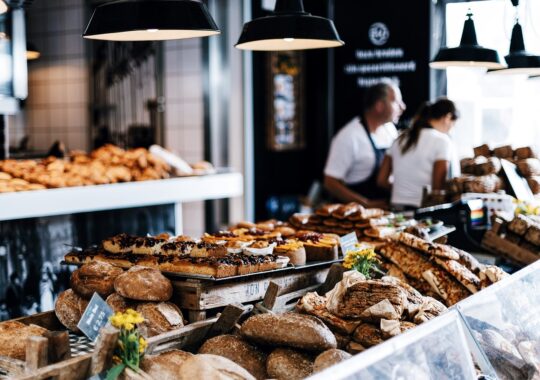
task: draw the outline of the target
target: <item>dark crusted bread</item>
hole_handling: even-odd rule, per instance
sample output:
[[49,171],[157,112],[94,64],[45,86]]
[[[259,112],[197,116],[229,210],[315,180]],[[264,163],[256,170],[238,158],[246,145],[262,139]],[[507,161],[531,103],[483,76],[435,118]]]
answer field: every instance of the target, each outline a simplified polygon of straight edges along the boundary
[[106,303],[112,308],[113,312],[124,312],[129,308],[135,308],[134,302],[127,299],[123,297],[116,293],[113,293],[106,298]]
[[68,329],[75,332],[79,332],[77,325],[89,302],[75,293],[72,289],[69,289],[59,294],[58,298],[55,304],[55,313],[59,321]]
[[299,351],[287,348],[277,348],[268,356],[267,365],[267,373],[272,378],[280,380],[298,380],[303,379],[311,375],[313,371],[313,361],[310,355]]
[[144,318],[146,320],[139,326],[142,336],[149,337],[158,335],[162,333],[180,328],[184,326],[183,316],[179,308],[175,305],[169,302],[165,302],[155,303],[149,302],[139,304],[136,309]]
[[234,335],[220,335],[206,341],[199,350],[199,353],[204,354],[212,354],[222,356],[231,360],[245,369],[258,379],[264,379],[268,378],[266,371],[266,361],[267,357],[265,353],[241,338]]
[[114,285],[116,292],[122,296],[131,299],[143,301],[168,301],[172,295],[172,284],[159,270],[151,268],[139,266],[133,267],[116,278]]
[[326,325],[317,318],[312,316],[293,313],[279,314],[281,315],[269,314],[265,314],[255,315],[249,318],[241,327],[241,334],[249,340],[258,343],[265,345],[279,345],[286,346],[313,351],[322,351],[328,349],[337,347],[337,342],[335,337]]
[[84,265],[72,273],[70,283],[73,290],[81,296],[88,299],[92,297],[93,293],[96,292],[102,297],[106,297],[114,292],[114,282],[116,278],[123,273],[122,269],[105,262],[95,261]]
[[318,372],[348,359],[352,357],[352,355],[342,350],[336,349],[331,349],[326,351],[325,351],[315,358],[313,369],[313,372]]

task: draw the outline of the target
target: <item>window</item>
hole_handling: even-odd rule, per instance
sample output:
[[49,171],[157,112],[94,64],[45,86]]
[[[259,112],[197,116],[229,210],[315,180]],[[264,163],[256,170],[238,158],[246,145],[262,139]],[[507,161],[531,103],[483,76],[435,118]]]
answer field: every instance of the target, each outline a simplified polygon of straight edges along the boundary
[[[540,78],[531,78],[521,75],[491,75],[482,70],[466,68],[451,68],[447,70],[448,86],[448,97],[456,102],[461,114],[453,133],[457,152],[460,157],[472,156],[472,147],[487,143],[491,148],[508,144],[516,148],[520,146],[533,146],[540,150]],[[488,1],[448,4],[446,10],[446,19],[447,45],[451,47],[459,45],[464,21],[468,10],[472,9],[479,45],[498,50],[502,58],[508,54],[511,33],[515,20],[514,8],[509,0],[490,0]],[[519,10],[519,20],[523,30],[526,48],[529,52],[540,55],[540,0],[521,0]]]

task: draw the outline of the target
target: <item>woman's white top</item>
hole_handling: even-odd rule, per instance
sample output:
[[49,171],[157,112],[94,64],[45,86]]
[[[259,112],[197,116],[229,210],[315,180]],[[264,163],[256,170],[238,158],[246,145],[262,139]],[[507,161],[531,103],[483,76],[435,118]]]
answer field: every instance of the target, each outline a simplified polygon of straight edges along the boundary
[[[399,139],[395,141],[387,153],[392,159],[393,183],[391,201],[392,204],[407,205],[418,207],[421,205],[423,187],[432,185],[432,176],[434,163],[437,161],[448,161],[451,167],[454,160],[453,143],[448,135],[432,128],[425,128],[420,131],[418,143],[404,154],[402,154]],[[459,173],[452,173],[455,175]]]

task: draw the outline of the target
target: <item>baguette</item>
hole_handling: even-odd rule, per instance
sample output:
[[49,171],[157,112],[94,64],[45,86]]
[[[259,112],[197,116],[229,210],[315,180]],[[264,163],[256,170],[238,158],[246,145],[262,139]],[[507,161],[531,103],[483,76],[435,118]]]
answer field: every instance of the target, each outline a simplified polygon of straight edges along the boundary
[[281,345],[313,351],[321,351],[332,348],[336,348],[337,344],[336,338],[328,328],[318,319],[311,316],[292,313],[286,313],[281,315],[267,314],[263,314],[252,316],[242,325],[241,330],[242,336],[255,343],[259,343],[265,345]]

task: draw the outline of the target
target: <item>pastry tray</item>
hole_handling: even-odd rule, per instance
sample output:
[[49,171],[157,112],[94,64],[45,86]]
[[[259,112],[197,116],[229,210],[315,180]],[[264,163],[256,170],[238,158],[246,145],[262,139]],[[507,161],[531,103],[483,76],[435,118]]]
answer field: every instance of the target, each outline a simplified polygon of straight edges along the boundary
[[[299,271],[306,269],[314,269],[320,267],[329,266],[334,263],[342,263],[343,258],[325,261],[317,261],[309,262],[303,265],[297,265],[295,266],[290,264],[283,268],[240,275],[219,278],[215,278],[214,276],[205,275],[189,274],[178,273],[162,271],[163,274],[170,279],[175,280],[188,280],[186,279],[202,280],[214,282],[223,282],[257,276],[262,276],[277,273],[283,273]],[[81,266],[84,264],[76,263],[69,263],[61,260],[61,264],[71,266]]]

